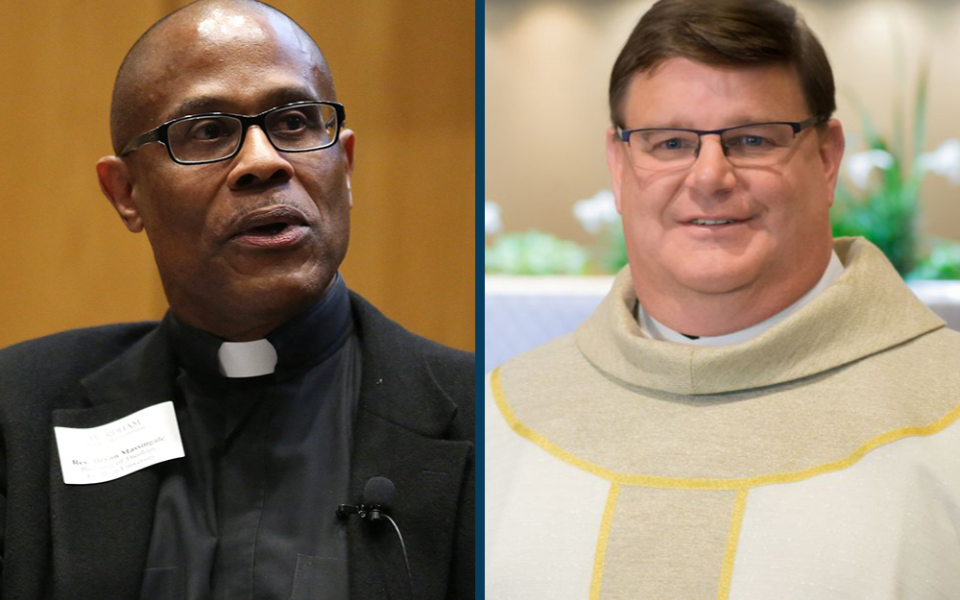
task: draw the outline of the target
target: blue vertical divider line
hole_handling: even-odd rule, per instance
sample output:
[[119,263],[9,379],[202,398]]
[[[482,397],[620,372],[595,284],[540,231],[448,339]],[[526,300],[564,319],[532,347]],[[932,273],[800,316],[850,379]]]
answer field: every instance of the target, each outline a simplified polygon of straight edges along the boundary
[[484,43],[484,0],[475,0],[475,209],[476,278],[475,291],[475,340],[476,360],[475,364],[476,436],[475,450],[476,472],[476,553],[475,586],[477,599],[484,598],[484,500],[485,496],[484,441],[485,425],[483,415],[484,381],[484,367],[485,343],[482,319],[484,312],[484,255],[483,204],[485,196],[484,160],[485,154],[484,118],[485,93],[484,68],[485,64]]

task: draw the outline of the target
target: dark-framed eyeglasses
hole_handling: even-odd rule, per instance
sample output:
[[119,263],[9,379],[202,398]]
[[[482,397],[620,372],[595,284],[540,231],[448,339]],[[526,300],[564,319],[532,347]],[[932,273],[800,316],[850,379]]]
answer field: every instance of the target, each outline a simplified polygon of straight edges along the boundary
[[280,152],[306,152],[324,149],[336,144],[345,119],[344,107],[339,103],[323,101],[303,101],[281,105],[252,116],[218,112],[190,115],[171,120],[132,139],[121,151],[120,156],[126,156],[147,143],[158,142],[166,147],[171,159],[177,163],[187,165],[211,163],[232,158],[240,151],[249,127],[256,125],[264,132],[272,145]]
[[627,130],[617,127],[618,138],[627,144],[633,164],[639,169],[659,171],[688,168],[694,164],[699,154],[703,135],[719,135],[724,154],[732,165],[741,167],[770,166],[780,162],[788,157],[798,135],[807,128],[827,121],[829,116],[816,116],[799,122],[763,122],[713,130],[703,130],[676,128],[644,128]]

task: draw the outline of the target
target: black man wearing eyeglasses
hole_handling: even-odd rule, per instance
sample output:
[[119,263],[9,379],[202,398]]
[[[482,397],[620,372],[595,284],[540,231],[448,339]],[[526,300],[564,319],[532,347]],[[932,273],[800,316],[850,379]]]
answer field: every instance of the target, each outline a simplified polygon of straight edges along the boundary
[[147,233],[171,310],[162,322],[78,330],[22,344],[0,352],[0,557],[0,597],[24,599],[259,599],[474,598],[473,356],[409,334],[351,291],[338,273],[349,239],[355,140],[323,55],[308,34],[287,16],[266,4],[242,0],[204,0],[176,11],[153,26],[130,50],[117,75],[110,115],[114,153],[96,164],[101,188],[129,231]]

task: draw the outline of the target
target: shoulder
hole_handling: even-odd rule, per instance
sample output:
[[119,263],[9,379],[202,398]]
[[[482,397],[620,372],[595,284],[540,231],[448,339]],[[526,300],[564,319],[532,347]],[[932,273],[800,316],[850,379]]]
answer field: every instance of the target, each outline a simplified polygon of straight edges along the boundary
[[946,387],[949,383],[958,398],[960,395],[960,332],[946,327],[942,327],[870,358],[877,360],[885,370],[879,376],[909,380],[928,386]]
[[474,353],[451,348],[410,332],[398,323],[388,318],[371,304],[356,293],[351,292],[351,300],[361,340],[372,350],[377,352],[379,360],[406,362],[412,360],[438,368],[455,379],[469,378],[472,384],[474,374],[475,358]]
[[488,373],[486,388],[487,402],[496,399],[501,410],[509,406],[511,411],[523,412],[525,406],[534,405],[554,419],[564,419],[569,411],[557,399],[566,398],[577,402],[581,393],[588,398],[595,391],[609,384],[609,380],[598,371],[594,365],[587,360],[577,347],[575,334],[569,333],[512,358]]
[[[22,363],[30,363],[45,364],[54,368],[60,367],[62,361],[84,363],[113,358],[157,327],[158,322],[139,322],[115,324],[66,331],[22,342],[0,350],[0,369]],[[51,358],[59,357],[64,360],[51,362]]]
[[74,386],[84,377],[114,359],[157,327],[157,322],[142,322],[101,326],[67,331],[19,343],[0,350],[0,398],[21,397],[25,395],[36,395],[49,396]]
[[398,386],[392,389],[405,396],[425,397],[437,394],[456,406],[457,427],[472,433],[476,386],[475,379],[475,353],[451,348],[414,334],[387,317],[356,293],[351,292],[351,301],[363,358],[363,387],[383,389],[379,381],[395,382]]
[[574,333],[568,333],[542,345],[515,356],[496,368],[492,372],[500,380],[509,382],[511,387],[516,385],[538,389],[550,389],[568,386],[571,380],[580,378],[586,373],[595,374],[596,370],[584,357],[578,348]]

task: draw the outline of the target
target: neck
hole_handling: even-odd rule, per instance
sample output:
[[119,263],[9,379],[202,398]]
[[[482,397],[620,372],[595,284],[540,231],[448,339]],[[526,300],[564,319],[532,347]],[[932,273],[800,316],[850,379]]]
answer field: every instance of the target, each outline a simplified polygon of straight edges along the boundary
[[638,300],[644,311],[657,321],[671,329],[689,336],[708,337],[722,336],[744,330],[768,320],[794,304],[817,285],[824,276],[833,254],[829,249],[826,256],[817,261],[819,268],[807,270],[805,277],[798,278],[796,272],[786,269],[779,271],[783,278],[779,281],[756,281],[749,285],[720,293],[703,293],[688,288],[667,291],[644,285],[642,277],[634,270],[633,275]]
[[272,330],[265,338],[244,342],[226,342],[220,337],[182,322],[171,311],[164,321],[172,335],[173,349],[181,366],[205,377],[221,378],[254,377],[272,373],[276,376],[283,377],[320,363],[339,349],[353,332],[353,322],[349,292],[340,279],[319,301]]
[[[246,302],[242,303],[232,302],[228,299],[218,299],[212,303],[189,302],[190,298],[183,298],[181,303],[170,297],[170,311],[180,322],[230,342],[243,342],[261,339],[317,302],[332,288],[339,278],[339,274],[335,274],[320,294],[303,294],[296,298],[282,298],[283,302],[267,304]],[[262,299],[267,294],[261,294]]]
[[251,341],[265,338],[268,334],[304,310],[311,302],[310,301],[290,306],[263,311],[250,311],[239,314],[235,312],[228,314],[200,311],[191,311],[181,312],[171,305],[171,311],[181,322],[230,342],[240,342]]

